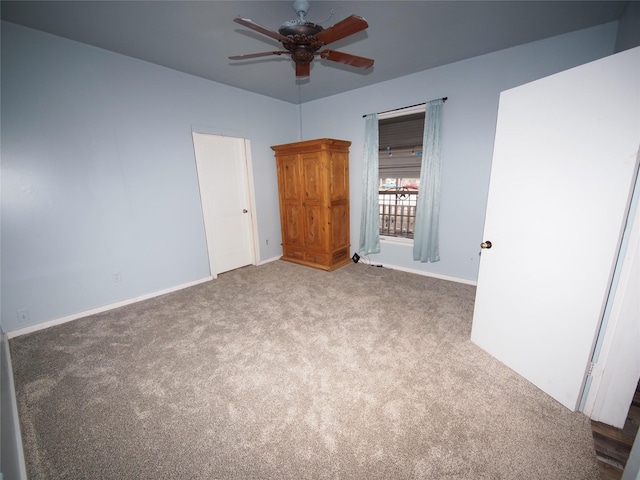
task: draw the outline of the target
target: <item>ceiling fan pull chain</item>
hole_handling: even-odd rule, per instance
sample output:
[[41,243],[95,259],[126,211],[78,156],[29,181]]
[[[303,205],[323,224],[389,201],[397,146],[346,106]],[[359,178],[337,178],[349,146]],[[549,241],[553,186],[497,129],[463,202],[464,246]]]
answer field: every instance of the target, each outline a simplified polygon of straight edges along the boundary
[[[321,24],[328,21],[329,20],[336,14],[337,10],[337,8],[336,8],[332,8],[328,17],[325,19],[319,22],[316,23]],[[342,7],[337,7],[340,8]]]

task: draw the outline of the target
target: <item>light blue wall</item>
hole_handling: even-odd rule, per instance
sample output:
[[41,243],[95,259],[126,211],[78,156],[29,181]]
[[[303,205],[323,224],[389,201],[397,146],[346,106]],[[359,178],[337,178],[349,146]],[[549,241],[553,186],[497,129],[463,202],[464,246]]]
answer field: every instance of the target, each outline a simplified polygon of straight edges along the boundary
[[[364,113],[388,110],[446,96],[441,239],[441,263],[423,264],[411,261],[411,248],[386,244],[374,261],[451,277],[476,281],[498,102],[500,91],[613,53],[617,30],[614,23],[510,49],[304,104],[300,123],[297,106],[260,96],[26,28],[2,22],[2,318],[3,330],[10,331],[191,282],[208,276],[208,264],[190,129],[240,136],[251,139],[261,260],[281,255],[276,173],[271,145],[300,140],[298,125],[303,124],[302,139],[329,137],[351,140],[351,251],[357,250],[360,223],[363,120]],[[31,320],[19,324],[15,311],[28,307]],[[123,281],[114,283],[111,274],[119,270]],[[301,87],[313,88],[312,82]]]
[[[383,111],[416,104],[442,97],[448,97],[444,110],[444,130],[440,240],[440,263],[422,263],[412,261],[412,247],[383,243],[381,253],[370,257],[371,261],[470,281],[476,280],[482,238],[499,96],[502,91],[614,53],[617,26],[616,22],[489,54],[312,102],[303,104],[303,138],[308,139],[318,137],[333,137],[352,141],[350,169],[351,179],[351,235],[352,252],[357,250],[360,228],[362,153],[364,134],[364,114]],[[541,184],[541,196],[545,188]],[[554,105],[549,105],[550,114]]]
[[[1,226],[2,326],[6,332],[202,279],[209,275],[208,262],[191,134],[193,125],[215,133],[246,137],[251,140],[261,259],[270,258],[281,254],[275,163],[270,146],[298,139],[298,106],[251,93],[2,21],[2,222]],[[28,308],[30,320],[19,324],[16,310]],[[122,282],[113,282],[113,272],[121,272]]]

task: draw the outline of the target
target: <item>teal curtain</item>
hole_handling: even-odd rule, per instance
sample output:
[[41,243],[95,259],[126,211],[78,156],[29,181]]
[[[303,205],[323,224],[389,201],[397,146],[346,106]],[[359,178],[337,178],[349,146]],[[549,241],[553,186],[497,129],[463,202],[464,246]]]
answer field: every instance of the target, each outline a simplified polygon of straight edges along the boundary
[[440,198],[441,156],[443,107],[444,101],[439,99],[426,103],[422,161],[420,180],[420,187],[416,209],[414,236],[413,257],[415,261],[426,262],[436,262],[440,260],[439,251],[439,220]]
[[379,153],[378,114],[370,114],[365,116],[365,137],[363,158],[364,162],[362,197],[362,209],[359,252],[364,254],[379,253],[380,249],[379,228],[379,209],[378,198],[379,176]]

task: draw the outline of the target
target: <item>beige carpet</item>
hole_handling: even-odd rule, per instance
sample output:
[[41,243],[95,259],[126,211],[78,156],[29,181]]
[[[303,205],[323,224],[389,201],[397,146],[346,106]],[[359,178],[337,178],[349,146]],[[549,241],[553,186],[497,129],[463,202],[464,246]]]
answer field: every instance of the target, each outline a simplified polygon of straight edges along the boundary
[[469,342],[475,287],[354,263],[331,273],[279,261],[258,267],[248,267],[221,275],[217,280],[137,304],[12,339],[10,343],[29,479],[561,479],[580,480],[599,479],[588,418],[566,409]]

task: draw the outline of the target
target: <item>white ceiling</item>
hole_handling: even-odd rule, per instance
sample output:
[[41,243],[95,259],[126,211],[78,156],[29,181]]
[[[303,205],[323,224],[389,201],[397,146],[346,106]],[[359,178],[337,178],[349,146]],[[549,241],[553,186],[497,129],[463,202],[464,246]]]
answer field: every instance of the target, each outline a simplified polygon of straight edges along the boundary
[[618,20],[628,1],[524,1],[465,1],[451,0],[429,1],[312,1],[307,20],[328,27],[351,14],[361,15],[369,22],[369,29],[331,44],[332,49],[376,59],[374,68],[362,70],[317,58],[313,61],[310,78],[301,82],[295,79],[293,62],[288,57],[278,56],[242,61],[230,61],[227,56],[281,49],[279,42],[232,22],[238,15],[276,31],[284,21],[296,18],[291,1],[57,1],[1,1],[2,19],[253,92],[297,104],[540,39]]

